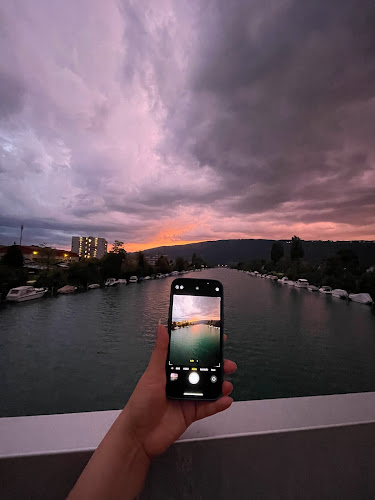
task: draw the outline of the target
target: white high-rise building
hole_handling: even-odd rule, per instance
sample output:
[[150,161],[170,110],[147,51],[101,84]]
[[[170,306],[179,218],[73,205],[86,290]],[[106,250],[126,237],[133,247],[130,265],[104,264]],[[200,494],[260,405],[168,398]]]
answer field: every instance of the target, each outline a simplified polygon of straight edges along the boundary
[[101,259],[107,252],[107,242],[104,238],[100,238],[91,236],[86,237],[78,236],[72,236],[72,252],[78,253],[80,258],[96,258]]

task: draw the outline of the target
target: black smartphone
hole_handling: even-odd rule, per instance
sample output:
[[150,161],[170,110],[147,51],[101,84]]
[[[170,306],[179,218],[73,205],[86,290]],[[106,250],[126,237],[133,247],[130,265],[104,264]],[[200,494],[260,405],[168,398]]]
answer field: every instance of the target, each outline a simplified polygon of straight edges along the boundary
[[168,398],[177,399],[202,400],[217,400],[221,394],[223,378],[223,286],[218,280],[178,278],[172,282],[171,289],[168,325],[169,337],[169,346],[166,364],[166,393]]

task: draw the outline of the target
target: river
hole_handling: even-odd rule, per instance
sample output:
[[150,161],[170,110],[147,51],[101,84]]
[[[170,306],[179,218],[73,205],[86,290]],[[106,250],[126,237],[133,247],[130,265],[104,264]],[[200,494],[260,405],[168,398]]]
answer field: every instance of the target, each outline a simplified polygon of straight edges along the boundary
[[[171,278],[162,279],[63,296],[45,298],[21,304],[8,304],[0,308],[0,416],[14,416],[89,411],[121,408],[125,404],[147,363],[155,338],[155,329],[159,318],[167,322]],[[238,363],[238,372],[231,377],[235,387],[233,394],[235,400],[244,400],[355,392],[375,391],[375,308],[341,300],[325,295],[276,283],[227,269],[214,269],[185,275],[191,277],[219,279],[224,284],[225,304],[225,330],[228,335],[224,356],[233,359]]]

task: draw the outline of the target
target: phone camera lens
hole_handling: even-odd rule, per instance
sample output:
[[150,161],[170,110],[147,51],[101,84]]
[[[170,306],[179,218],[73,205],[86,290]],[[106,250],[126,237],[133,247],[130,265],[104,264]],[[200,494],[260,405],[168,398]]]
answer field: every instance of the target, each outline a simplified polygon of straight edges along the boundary
[[199,290],[199,286],[196,286],[195,289],[198,290]]
[[179,289],[179,285],[175,285],[175,288],[178,289]]
[[218,293],[219,291],[219,287],[216,287],[215,289]]
[[181,284],[180,289],[183,289],[185,287],[182,285]]

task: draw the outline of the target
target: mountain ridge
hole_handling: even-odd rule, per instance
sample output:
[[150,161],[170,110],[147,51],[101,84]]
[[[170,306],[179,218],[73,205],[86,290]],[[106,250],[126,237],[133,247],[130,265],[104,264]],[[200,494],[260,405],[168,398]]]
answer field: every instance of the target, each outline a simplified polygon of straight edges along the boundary
[[[204,241],[197,243],[191,243],[183,245],[163,246],[148,249],[143,251],[144,254],[150,256],[160,254],[165,255],[174,260],[178,257],[182,257],[186,259],[191,259],[193,253],[201,257],[210,265],[226,265],[253,259],[262,259],[269,260],[272,246],[275,241],[281,241],[284,245],[285,256],[289,256],[290,240],[252,239],[228,239],[226,240]],[[375,264],[375,241],[366,241],[362,240],[348,241],[343,240],[339,241],[323,240],[302,240],[305,256],[305,260],[316,263],[328,257],[335,255],[337,251],[343,248],[351,248],[357,255],[361,264],[366,265],[370,265]]]

